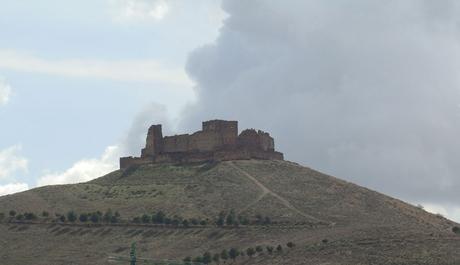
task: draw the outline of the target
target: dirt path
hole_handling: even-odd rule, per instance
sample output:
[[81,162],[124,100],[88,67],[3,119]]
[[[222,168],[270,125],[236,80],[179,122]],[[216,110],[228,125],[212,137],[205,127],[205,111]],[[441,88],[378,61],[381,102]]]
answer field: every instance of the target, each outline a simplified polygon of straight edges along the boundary
[[271,190],[264,185],[260,182],[253,176],[247,172],[230,161],[230,162],[227,163],[236,170],[252,181],[262,190],[262,194],[254,201],[249,204],[244,210],[255,204],[268,194],[269,194],[276,198],[285,206],[296,213],[309,219],[318,222],[330,223],[321,220],[315,217],[305,213],[298,209],[294,206],[287,200]]

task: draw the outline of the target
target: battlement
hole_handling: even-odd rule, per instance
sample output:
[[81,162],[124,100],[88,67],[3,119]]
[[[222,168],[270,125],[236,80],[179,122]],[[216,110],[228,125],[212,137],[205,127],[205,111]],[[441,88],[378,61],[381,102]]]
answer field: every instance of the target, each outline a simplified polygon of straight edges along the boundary
[[161,125],[152,125],[147,132],[146,145],[141,151],[141,157],[124,157],[120,158],[120,168],[124,169],[132,165],[167,162],[188,162],[211,161],[237,160],[246,159],[270,159],[283,160],[283,154],[275,151],[274,144],[274,139],[267,133],[260,130],[248,129],[238,135],[238,121],[213,120],[202,122],[202,130],[196,132],[192,134],[186,134],[163,137]]

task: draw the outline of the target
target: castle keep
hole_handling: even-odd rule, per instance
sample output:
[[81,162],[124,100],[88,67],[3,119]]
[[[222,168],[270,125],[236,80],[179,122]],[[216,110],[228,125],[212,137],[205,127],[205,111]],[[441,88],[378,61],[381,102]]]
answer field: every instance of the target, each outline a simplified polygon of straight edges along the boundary
[[211,161],[237,160],[246,159],[270,159],[283,160],[283,154],[274,150],[274,139],[267,133],[259,130],[249,129],[244,130],[238,135],[238,121],[212,120],[201,123],[203,129],[192,134],[186,134],[171,136],[162,136],[162,125],[153,125],[149,128],[146,140],[146,145],[141,152],[141,157],[124,157],[120,158],[120,168],[124,169],[134,165],[153,163],[170,162],[188,162]]

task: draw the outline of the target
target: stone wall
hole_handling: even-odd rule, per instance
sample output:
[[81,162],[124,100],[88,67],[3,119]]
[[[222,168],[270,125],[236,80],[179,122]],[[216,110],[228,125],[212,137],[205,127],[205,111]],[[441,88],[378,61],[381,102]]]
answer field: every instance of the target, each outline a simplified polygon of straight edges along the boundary
[[274,159],[283,160],[283,154],[275,151],[274,146],[274,140],[268,133],[251,129],[245,130],[238,136],[238,121],[211,120],[202,123],[202,130],[194,133],[163,137],[161,125],[154,125],[149,128],[146,140],[146,146],[142,150],[140,158],[132,157],[125,157],[120,159],[120,168],[126,168],[132,165],[136,165],[150,163],[175,162],[193,162],[213,160],[216,161],[243,159]]

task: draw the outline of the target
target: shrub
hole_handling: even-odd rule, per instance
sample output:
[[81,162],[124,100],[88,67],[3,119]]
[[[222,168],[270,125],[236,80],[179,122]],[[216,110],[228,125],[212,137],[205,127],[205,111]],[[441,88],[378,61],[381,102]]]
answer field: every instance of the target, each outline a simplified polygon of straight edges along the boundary
[[266,246],[266,249],[269,254],[272,254],[274,249],[274,247],[272,246]]
[[19,214],[15,216],[16,220],[20,221],[24,220],[24,215],[23,214]]
[[198,219],[194,218],[191,218],[189,222],[193,225],[198,225],[200,223]]
[[255,252],[260,252],[258,253],[263,252],[263,247],[261,246],[256,246],[255,250],[257,251]]
[[220,259],[220,255],[217,253],[216,252],[213,256],[212,260],[216,263],[219,263]]
[[84,222],[83,223],[88,221],[88,214],[84,213],[82,213],[81,215],[80,213],[79,220],[80,222]]
[[183,261],[185,265],[190,265],[192,261],[192,258],[189,256],[188,256],[184,258]]
[[108,209],[103,216],[102,221],[103,219],[103,222],[109,223],[113,220],[112,219],[114,216],[111,209]]
[[288,248],[292,248],[296,245],[292,242],[289,242],[286,244]]
[[99,223],[101,219],[101,213],[99,212],[93,212],[95,213],[91,213],[90,217],[90,221],[94,223]]
[[49,213],[47,211],[43,211],[41,215],[43,216],[41,217],[49,217]]
[[276,251],[278,252],[282,252],[283,250],[281,245],[279,245],[276,247]]
[[182,225],[185,227],[189,227],[190,224],[188,220],[186,219],[185,218],[182,222]]
[[36,220],[37,218],[37,217],[34,213],[30,212],[26,212],[25,214],[24,212],[24,216],[25,220]]
[[249,225],[250,222],[248,218],[241,215],[239,215],[238,218],[239,223],[243,225]]
[[228,251],[224,249],[220,254],[221,259],[224,260],[224,263],[229,257]]
[[232,209],[228,215],[227,214],[226,220],[226,224],[229,225],[233,225],[236,221],[236,215],[234,210]]
[[218,218],[216,222],[216,225],[221,226],[223,226],[225,223],[225,219],[226,213],[222,211],[219,214]]
[[229,257],[233,260],[235,260],[240,254],[239,250],[235,248],[231,248],[229,252]]
[[328,243],[328,239],[324,239],[323,238],[322,243],[327,244]]
[[152,222],[156,224],[161,224],[165,222],[166,215],[165,214],[163,211],[160,211],[158,212],[152,216]]
[[58,220],[61,222],[65,222],[66,221],[66,217],[63,215],[61,215]]
[[133,218],[132,222],[135,223],[141,223],[141,217],[137,216]]
[[4,219],[5,215],[2,211],[0,214],[0,221]]
[[67,213],[67,217],[68,221],[73,222],[75,222],[77,219],[77,214],[72,210]]
[[208,221],[206,220],[201,220],[200,223],[200,225],[204,226],[207,225]]
[[263,223],[264,225],[268,225],[271,224],[271,219],[269,217],[265,217]]
[[112,223],[118,223],[120,220],[120,215],[118,211],[117,210],[111,218],[110,221]]
[[203,257],[202,256],[198,256],[194,258],[193,261],[194,262],[199,263],[203,263]]
[[255,255],[256,251],[255,252],[254,248],[250,247],[251,248],[247,248],[246,253],[249,257],[251,257]]
[[12,210],[9,211],[9,216],[12,217],[16,216],[16,211]]
[[452,228],[452,231],[457,234],[460,234],[460,227],[455,226],[455,227]]
[[205,252],[203,255],[202,261],[204,264],[208,264],[212,262],[212,256],[210,252]]
[[151,221],[151,217],[149,215],[145,214],[143,214],[141,218],[142,223],[150,223]]

